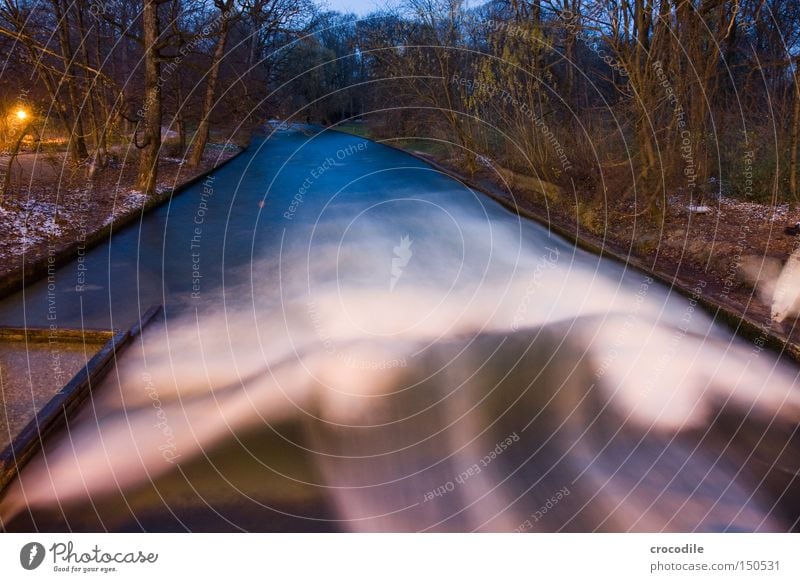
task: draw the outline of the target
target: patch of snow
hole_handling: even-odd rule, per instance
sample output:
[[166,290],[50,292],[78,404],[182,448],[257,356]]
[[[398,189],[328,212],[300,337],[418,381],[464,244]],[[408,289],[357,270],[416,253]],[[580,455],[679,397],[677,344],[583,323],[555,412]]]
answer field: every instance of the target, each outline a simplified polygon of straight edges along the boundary
[[719,200],[721,206],[733,210],[747,214],[750,218],[758,220],[775,222],[788,220],[789,207],[788,203],[785,203],[773,206],[752,202],[743,201],[720,195]]
[[290,124],[284,120],[273,119],[266,122],[271,126],[277,131],[287,131],[291,129]]
[[488,168],[492,169],[493,165],[490,159],[485,156],[479,154],[476,156],[476,160],[482,165]]
[[3,210],[4,225],[14,236],[7,244],[9,253],[17,255],[25,252],[33,246],[49,239],[53,239],[63,235],[62,229],[56,220],[59,208],[55,204],[29,200],[21,203],[17,210]]
[[223,143],[211,143],[207,144],[206,149],[214,149],[226,151],[230,150],[237,151],[240,149],[236,144],[229,142]]
[[136,189],[130,189],[126,192],[117,192],[113,213],[107,216],[103,224],[106,225],[111,224],[114,220],[130,211],[141,208],[148,201],[148,196],[140,190]]

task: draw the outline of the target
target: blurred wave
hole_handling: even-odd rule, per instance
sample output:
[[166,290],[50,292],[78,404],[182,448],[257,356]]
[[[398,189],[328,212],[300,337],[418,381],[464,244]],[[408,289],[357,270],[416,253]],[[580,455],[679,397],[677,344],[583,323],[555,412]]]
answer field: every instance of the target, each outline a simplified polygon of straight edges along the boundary
[[187,305],[183,315],[149,327],[138,343],[129,349],[63,438],[51,440],[0,501],[0,516],[5,524],[27,511],[84,504],[150,484],[252,429],[278,431],[286,423],[302,427],[297,446],[315,469],[313,486],[331,507],[340,529],[365,531],[786,531],[797,527],[798,418],[797,368],[777,359],[758,344],[735,338],[709,318],[693,299],[679,298],[646,275],[628,272],[545,235],[521,236],[511,223],[448,210],[447,217],[418,206],[399,217],[389,213],[362,221],[319,223],[294,230],[295,242],[277,259],[256,261],[225,292],[224,304]]

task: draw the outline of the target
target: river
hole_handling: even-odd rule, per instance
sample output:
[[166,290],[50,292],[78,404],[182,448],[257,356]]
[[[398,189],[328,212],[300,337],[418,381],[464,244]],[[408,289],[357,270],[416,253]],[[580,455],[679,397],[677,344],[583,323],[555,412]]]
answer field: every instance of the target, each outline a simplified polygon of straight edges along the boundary
[[0,514],[9,530],[44,530],[455,531],[723,531],[790,530],[798,508],[780,500],[787,487],[783,458],[800,401],[794,386],[797,370],[754,344],[734,337],[696,304],[641,273],[585,252],[403,152],[352,136],[297,126],[276,130],[226,166],[46,278],[0,303],[0,324],[127,329],[153,304],[165,305],[165,321],[150,325],[142,340],[129,348],[80,414],[28,466],[0,504]]

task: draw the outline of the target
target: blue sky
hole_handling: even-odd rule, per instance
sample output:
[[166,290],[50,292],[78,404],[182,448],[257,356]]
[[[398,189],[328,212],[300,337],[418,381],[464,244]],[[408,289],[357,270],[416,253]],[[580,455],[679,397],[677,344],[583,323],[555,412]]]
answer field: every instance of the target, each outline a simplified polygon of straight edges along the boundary
[[[359,16],[363,16],[380,8],[397,6],[403,0],[317,0],[318,5],[326,5],[331,9],[346,13],[354,13]],[[472,6],[480,4],[482,0],[465,0],[465,6]]]
[[363,16],[377,9],[388,5],[392,6],[398,4],[397,0],[318,0],[320,5],[326,4],[331,9],[346,13],[351,12]]

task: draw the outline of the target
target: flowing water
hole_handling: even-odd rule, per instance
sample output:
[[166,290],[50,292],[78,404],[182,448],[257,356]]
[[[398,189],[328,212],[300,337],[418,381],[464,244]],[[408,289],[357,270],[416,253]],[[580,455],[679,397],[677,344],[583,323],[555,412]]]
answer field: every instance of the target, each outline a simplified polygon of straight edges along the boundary
[[796,368],[718,325],[691,300],[678,295],[646,276],[582,251],[408,155],[352,136],[296,126],[276,131],[219,171],[45,280],[0,303],[0,324],[76,327],[129,327],[152,304],[165,304],[165,320],[150,325],[67,428],[52,438],[0,501],[0,516],[6,529],[140,530],[575,531],[740,531],[793,529],[798,515],[794,477],[800,465],[795,430],[800,413]]

